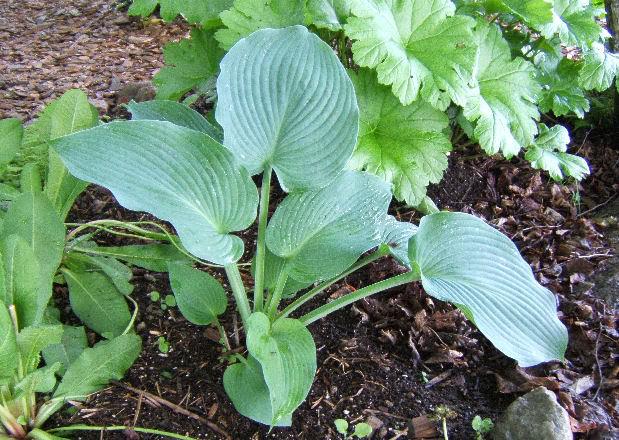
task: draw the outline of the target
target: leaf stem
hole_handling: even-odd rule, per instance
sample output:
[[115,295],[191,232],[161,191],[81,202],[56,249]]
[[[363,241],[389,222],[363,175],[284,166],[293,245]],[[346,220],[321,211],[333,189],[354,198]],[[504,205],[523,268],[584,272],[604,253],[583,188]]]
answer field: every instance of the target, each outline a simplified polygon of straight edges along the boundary
[[358,300],[385,290],[415,281],[419,281],[420,277],[418,270],[414,270],[387,279],[355,291],[328,303],[299,318],[300,321],[306,326],[317,320],[322,318]]
[[269,319],[273,322],[278,308],[281,301],[282,294],[288,278],[288,270],[285,264],[280,271],[278,278],[271,300],[269,304]]
[[225,271],[228,278],[233,295],[236,301],[237,305],[244,327],[247,328],[247,320],[251,312],[247,295],[238,267],[235,263],[232,263],[224,266]]
[[[101,426],[79,425],[73,425],[69,426],[50,429],[47,431],[51,433],[54,432],[70,431],[81,430],[104,431],[125,430],[129,428],[126,426]],[[197,440],[195,438],[170,432],[152,429],[137,427],[131,427],[131,429],[137,432],[160,435],[183,440]]]
[[375,252],[361,259],[351,266],[344,272],[318,285],[305,294],[298,298],[290,304],[277,316],[276,320],[286,317],[328,287],[353,272],[390,253],[387,247],[381,246]]
[[266,252],[265,245],[265,237],[268,218],[268,213],[270,193],[270,186],[272,171],[272,167],[268,165],[264,168],[261,189],[259,214],[258,231],[256,254],[255,281],[254,286],[254,312],[260,312],[263,310],[265,257]]

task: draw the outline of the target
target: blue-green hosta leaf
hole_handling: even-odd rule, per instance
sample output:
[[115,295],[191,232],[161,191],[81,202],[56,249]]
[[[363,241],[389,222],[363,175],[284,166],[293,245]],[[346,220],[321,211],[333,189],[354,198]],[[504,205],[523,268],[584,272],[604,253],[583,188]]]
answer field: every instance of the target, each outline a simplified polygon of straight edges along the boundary
[[551,23],[553,19],[553,15],[552,10],[553,2],[546,0],[484,0],[483,2],[487,13],[494,13],[498,12],[512,14],[521,18],[524,22],[539,30],[543,25]]
[[217,127],[210,123],[199,113],[188,106],[175,101],[157,100],[152,100],[139,103],[132,101],[127,105],[127,109],[131,114],[133,120],[153,120],[166,121],[188,128],[205,133],[220,143],[223,142],[223,133],[221,127]]
[[292,193],[278,206],[269,223],[266,233],[266,244],[272,253],[287,260],[286,265],[287,273],[297,281],[310,283],[319,280],[328,279],[344,271],[359,258],[361,254],[378,245],[382,226],[391,197],[389,186],[377,177],[367,173],[352,171],[345,171],[330,185],[320,190]]
[[[223,380],[225,390],[230,399],[239,413],[257,422],[268,425],[272,423],[273,415],[269,390],[265,381],[260,363],[251,355],[242,361],[231,365],[227,367],[224,373]],[[290,427],[292,413],[281,417],[273,426]]]
[[464,114],[467,119],[476,123],[474,133],[483,149],[489,154],[494,154],[500,151],[508,158],[518,153],[522,147],[530,144],[537,133],[536,120],[540,117],[535,103],[541,86],[533,79],[533,65],[522,58],[516,58],[512,60],[508,44],[502,37],[499,28],[479,20],[474,37],[479,44],[476,58],[475,73],[479,86],[479,93],[471,95],[465,106]]
[[18,151],[22,141],[23,133],[23,129],[22,122],[18,119],[10,118],[0,120],[0,137],[3,143],[0,149],[0,169],[4,169],[3,167],[11,161]]
[[354,17],[350,17],[344,28],[348,37],[356,41],[351,45],[355,62],[361,66],[376,68],[379,83],[392,86],[393,94],[405,105],[412,103],[420,96],[438,109],[445,110],[451,101],[463,106],[468,96],[475,53],[475,47],[471,44],[474,21],[471,17],[454,15],[455,7],[449,0],[403,0],[395,2],[388,0],[351,0],[350,5]]
[[580,118],[584,118],[585,113],[589,111],[590,107],[589,101],[585,96],[583,90],[578,83],[578,76],[583,63],[561,57],[561,61],[554,59],[547,59],[537,62],[536,65],[538,72],[538,80],[542,86],[541,97],[538,103],[540,110],[545,113],[551,110],[557,116],[567,115],[570,111],[574,113]]
[[77,359],[84,349],[88,348],[88,341],[84,326],[76,327],[64,325],[62,337],[60,344],[51,344],[43,349],[42,352],[46,365],[51,365],[58,361],[61,365],[58,371],[59,375],[63,376],[70,365]]
[[84,272],[61,269],[69,288],[69,297],[72,309],[84,324],[101,335],[110,334],[117,336],[123,333],[129,323],[131,316],[124,296],[117,290],[112,281],[100,272]]
[[[286,263],[286,260],[272,253],[267,247],[265,250],[265,273],[264,286],[269,292],[273,292],[276,286],[280,272],[284,267]],[[291,298],[299,291],[307,287],[310,283],[298,281],[291,277],[288,277],[282,293],[282,298]],[[252,277],[255,277],[255,259],[252,263],[251,269]]]
[[596,21],[596,17],[600,11],[590,6],[589,0],[553,0],[553,17],[552,22],[538,27],[542,35],[546,38],[552,38],[553,34],[558,34],[561,42],[569,46],[578,46],[583,47],[588,45],[605,37],[607,33]]
[[84,400],[88,395],[101,389],[111,380],[120,380],[138,356],[141,349],[141,338],[134,334],[126,334],[115,338],[109,341],[103,341],[91,348],[85,349],[75,361],[70,365],[57,389],[53,394],[53,398],[63,398],[67,400]]
[[134,16],[138,15],[146,18],[153,12],[158,4],[160,5],[160,16],[167,22],[172,22],[180,13],[190,24],[201,24],[206,27],[214,26],[219,23],[218,15],[223,11],[231,6],[233,0],[185,0],[181,1],[175,0],[134,0],[131,5],[128,11],[128,15]]
[[18,333],[16,342],[21,356],[26,374],[36,369],[40,362],[40,354],[43,349],[52,344],[56,344],[60,343],[63,331],[63,325],[44,325],[36,327],[32,326],[25,328]]
[[12,377],[14,372],[17,368],[16,360],[18,353],[17,345],[15,335],[15,330],[7,307],[0,297],[0,378],[5,377]]
[[431,295],[439,299],[462,305],[472,314],[475,324],[490,341],[506,355],[517,360],[521,366],[529,366],[552,360],[563,360],[567,342],[567,330],[557,318],[556,301],[551,292],[537,283],[530,268],[520,255],[517,248],[507,237],[472,215],[460,213],[443,212],[422,218],[418,231],[409,244],[409,257],[420,272],[423,287]]
[[307,9],[312,18],[311,23],[318,28],[325,28],[331,31],[340,31],[343,27],[343,23],[350,14],[350,9],[349,0],[308,0]]
[[271,28],[284,28],[290,26],[304,24],[305,18],[305,10],[304,6],[307,0],[235,0],[232,8],[219,14],[226,28],[218,30],[215,37],[220,43],[221,47],[228,50],[241,39],[260,29]]
[[418,229],[416,225],[406,222],[399,222],[394,217],[389,215],[384,222],[381,239],[381,243],[388,246],[391,255],[404,265],[410,269],[411,265],[408,252],[410,239],[414,236]]
[[598,42],[594,42],[591,46],[583,51],[584,64],[579,74],[578,80],[580,85],[586,90],[590,90],[594,89],[598,91],[603,91],[610,87],[613,83],[615,76],[619,75],[619,55],[611,53],[605,49],[604,45]]
[[3,262],[5,286],[5,298],[0,297],[6,305],[15,305],[20,329],[33,325],[38,318],[42,316],[46,305],[38,302],[38,295],[41,283],[39,263],[27,241],[17,234],[13,234],[0,241],[0,249]]
[[356,149],[348,164],[350,168],[367,171],[378,176],[385,181],[393,185],[392,191],[398,200],[404,200],[414,207],[423,201],[428,183],[439,183],[447,166],[446,152],[451,150],[451,142],[441,131],[449,125],[447,115],[420,100],[404,107],[392,94],[389,88],[376,83],[376,76],[366,69],[361,69],[358,75],[351,74],[357,95],[360,112],[360,129]]
[[184,317],[189,321],[197,325],[208,325],[217,321],[217,316],[225,312],[227,304],[227,295],[221,284],[212,276],[205,272],[187,265],[176,263],[168,263],[170,282],[178,306]]
[[570,141],[570,137],[566,128],[560,125],[556,125],[550,128],[543,124],[539,124],[540,134],[526,152],[525,158],[530,161],[533,167],[546,170],[555,181],[561,181],[564,176],[571,176],[580,181],[590,173],[587,163],[583,158],[570,154],[566,153],[567,145]]
[[243,243],[241,239],[228,233],[248,228],[256,216],[258,200],[257,190],[246,170],[240,166],[229,151],[205,134],[167,122],[142,120],[114,122],[65,137],[56,141],[53,146],[63,159],[71,173],[82,179],[104,186],[112,191],[121,205],[133,210],[146,211],[173,224],[185,248],[198,257],[223,265],[235,262],[243,255]]
[[258,174],[268,165],[272,166],[284,190],[317,188],[327,185],[343,169],[354,148],[358,131],[358,112],[354,89],[343,67],[329,46],[301,25],[282,29],[263,29],[240,41],[228,52],[221,64],[221,73],[217,80],[218,104],[215,113],[217,120],[224,129],[224,145],[233,152],[251,174]]
[[288,318],[279,319],[272,327],[269,319],[265,314],[258,312],[250,316],[247,323],[247,348],[250,354],[260,363],[265,382],[269,391],[272,412],[269,424],[273,426],[289,415],[305,400],[313,381],[316,370],[316,348],[310,332],[300,321]]
[[178,42],[169,43],[164,46],[164,56],[165,64],[155,76],[152,81],[157,87],[157,99],[170,100],[178,100],[187,92],[199,86],[202,82],[215,75],[219,72],[219,63],[225,52],[220,49],[214,37],[214,31],[193,27],[189,39],[184,39]]

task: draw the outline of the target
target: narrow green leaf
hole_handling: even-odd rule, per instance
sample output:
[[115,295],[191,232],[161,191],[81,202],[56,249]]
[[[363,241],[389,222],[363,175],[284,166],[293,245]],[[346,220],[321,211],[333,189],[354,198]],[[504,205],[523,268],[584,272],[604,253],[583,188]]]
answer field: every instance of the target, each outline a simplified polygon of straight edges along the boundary
[[18,333],[16,342],[23,361],[24,369],[26,374],[36,369],[40,362],[40,353],[46,347],[52,344],[56,344],[60,343],[63,331],[62,325],[44,325],[35,327],[33,326],[25,328]]
[[358,110],[353,86],[343,67],[329,46],[301,25],[283,29],[263,29],[240,41],[226,54],[221,64],[221,73],[217,80],[218,100],[215,116],[224,130],[224,145],[233,152],[252,175],[260,173],[267,165],[272,167],[284,189],[288,191],[322,187],[331,182],[343,168],[353,151],[358,130]]
[[111,380],[120,380],[139,355],[141,348],[141,338],[134,334],[126,334],[107,341],[100,342],[93,348],[85,349],[77,359],[67,370],[61,382],[52,397],[76,400],[84,400],[88,395],[101,389]]
[[18,352],[15,336],[15,332],[7,307],[4,302],[0,299],[0,377],[11,377],[17,366],[16,360]]
[[88,183],[76,178],[69,173],[61,159],[52,147],[48,151],[48,173],[46,178],[44,192],[48,197],[54,207],[59,214],[60,218],[64,220],[68,214],[77,196],[86,189]]
[[69,297],[72,309],[84,324],[101,335],[111,333],[115,336],[121,335],[129,323],[131,316],[126,301],[122,295],[116,288],[109,278],[98,272],[87,272],[71,271],[67,269],[61,269],[69,288]]
[[188,128],[205,133],[220,143],[223,141],[223,133],[221,127],[217,127],[210,123],[199,113],[186,105],[173,101],[157,100],[138,103],[132,101],[126,107],[131,114],[133,120],[153,120],[166,121]]
[[277,321],[272,328],[268,317],[264,314],[259,312],[251,315],[248,320],[247,339],[247,347],[250,354],[261,364],[265,382],[269,390],[272,414],[269,424],[274,427],[282,418],[289,415],[305,400],[313,381],[316,370],[316,348],[310,332],[298,320],[286,318]]
[[73,250],[93,255],[113,257],[139,267],[156,272],[167,272],[168,268],[166,264],[173,263],[192,264],[192,260],[186,255],[180,252],[174,245],[162,244],[147,244],[145,245],[128,245],[116,247],[74,247]]
[[0,169],[10,162],[16,154],[21,144],[23,135],[23,129],[22,122],[18,119],[10,118],[0,120],[0,140],[2,140],[2,146],[0,149]]
[[30,192],[37,193],[42,192],[42,181],[40,169],[36,163],[26,163],[22,168],[20,175],[20,189],[22,193]]
[[68,367],[77,359],[84,349],[88,348],[88,342],[84,326],[75,327],[64,325],[61,342],[58,344],[52,344],[46,347],[42,351],[43,357],[47,365],[51,365],[58,362],[62,365],[57,372],[60,376],[64,375]]
[[64,137],[54,142],[54,147],[64,161],[71,173],[80,178],[106,187],[112,191],[119,203],[129,209],[148,212],[173,224],[186,249],[197,256],[221,265],[235,263],[243,255],[243,241],[229,232],[246,229],[255,219],[258,201],[257,189],[245,169],[240,167],[229,151],[205,134],[167,122],[140,120],[114,122]]
[[99,269],[110,279],[116,288],[121,294],[126,296],[131,294],[135,286],[128,282],[132,279],[133,274],[131,269],[113,257],[91,256],[87,256],[90,264]]
[[287,261],[286,266],[289,275],[298,281],[310,283],[319,280],[328,279],[344,271],[365,252],[379,244],[382,227],[391,198],[389,186],[375,176],[367,173],[346,171],[328,186],[320,190],[296,193],[292,193],[278,206],[269,223],[266,233],[266,243],[270,251]]
[[217,321],[217,316],[225,312],[227,304],[227,296],[225,291],[219,282],[212,276],[205,272],[187,265],[175,263],[168,263],[170,284],[174,293],[178,307],[185,318],[194,324],[199,325],[208,325]]
[[460,213],[441,212],[422,218],[418,231],[409,244],[409,257],[416,265],[420,273],[424,289],[431,295],[439,299],[463,305],[470,311],[478,328],[502,352],[518,361],[521,366],[529,366],[552,360],[563,360],[567,342],[567,330],[557,317],[555,299],[552,293],[537,283],[530,268],[520,255],[516,247],[507,237],[472,215]]

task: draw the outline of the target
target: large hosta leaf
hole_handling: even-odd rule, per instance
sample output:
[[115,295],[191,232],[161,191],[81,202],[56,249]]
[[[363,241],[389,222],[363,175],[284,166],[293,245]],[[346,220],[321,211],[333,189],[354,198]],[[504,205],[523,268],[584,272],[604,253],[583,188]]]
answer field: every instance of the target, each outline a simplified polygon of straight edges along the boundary
[[219,101],[216,111],[216,119],[224,129],[224,145],[233,152],[252,175],[261,172],[265,166],[271,166],[278,176],[280,183],[286,190],[314,188],[325,186],[342,170],[353,151],[358,130],[358,112],[354,89],[343,67],[329,46],[300,25],[283,29],[267,29],[255,32],[235,45],[223,59],[217,85]]
[[277,208],[267,228],[266,235],[266,244],[272,253],[287,260],[286,267],[289,275],[298,281],[310,283],[320,279],[328,279],[342,272],[358,259],[361,254],[379,244],[382,226],[391,197],[388,185],[372,174],[353,171],[345,171],[330,185],[320,190],[289,194]]
[[536,120],[540,117],[535,102],[541,86],[533,79],[533,66],[522,58],[511,59],[508,43],[504,40],[498,27],[479,21],[474,35],[478,43],[475,70],[476,77],[479,84],[479,94],[472,94],[466,104],[464,114],[469,121],[476,121],[474,133],[480,144],[489,155],[501,151],[507,158],[517,154],[523,146],[529,145],[537,133]]
[[114,122],[59,139],[53,146],[65,162],[71,173],[82,179],[105,186],[113,192],[120,204],[130,209],[148,212],[173,224],[185,248],[195,255],[218,264],[235,263],[243,254],[243,241],[228,232],[246,229],[255,219],[258,199],[256,188],[246,170],[239,165],[229,151],[205,134],[167,122],[142,120]]
[[354,169],[365,170],[378,176],[388,183],[393,184],[393,192],[398,200],[404,200],[409,204],[415,206],[423,201],[428,183],[439,183],[447,166],[446,152],[451,150],[451,142],[441,131],[449,124],[446,114],[419,100],[407,106],[403,106],[392,94],[389,89],[376,83],[376,76],[366,69],[362,69],[358,75],[351,74],[357,95],[360,112],[360,127],[358,143],[348,166]]
[[350,17],[344,27],[347,35],[355,41],[352,47],[355,62],[361,66],[376,68],[379,83],[392,86],[393,92],[404,105],[414,102],[419,95],[435,107],[444,111],[451,101],[463,106],[470,89],[469,85],[476,49],[470,44],[474,20],[466,16],[454,16],[455,6],[448,0],[404,0],[395,2],[387,0],[354,0],[349,3],[354,17]]
[[410,241],[409,254],[412,263],[419,269],[424,289],[434,297],[460,305],[471,314],[476,325],[497,348],[523,366],[529,366],[552,360],[563,360],[567,342],[567,330],[557,318],[556,301],[551,292],[537,283],[529,266],[522,258],[514,244],[506,237],[479,219],[469,214],[443,212],[422,218],[418,231]]

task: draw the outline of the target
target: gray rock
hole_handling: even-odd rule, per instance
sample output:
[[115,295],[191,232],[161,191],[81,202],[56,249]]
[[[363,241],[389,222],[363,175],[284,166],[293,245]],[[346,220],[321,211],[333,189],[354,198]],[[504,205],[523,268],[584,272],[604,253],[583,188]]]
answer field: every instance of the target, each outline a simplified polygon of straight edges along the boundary
[[492,434],[493,440],[572,440],[573,436],[570,425],[569,415],[557,402],[556,395],[542,386],[513,401],[496,424]]

